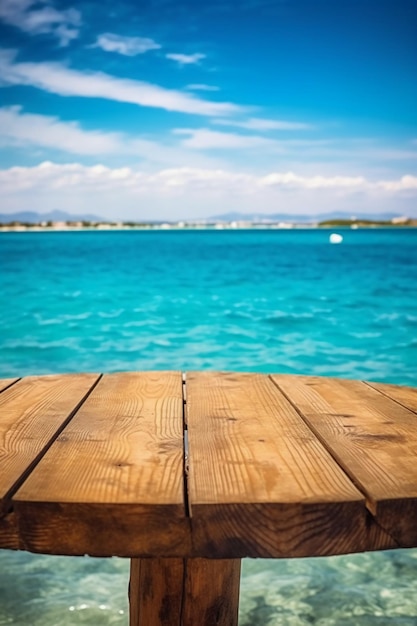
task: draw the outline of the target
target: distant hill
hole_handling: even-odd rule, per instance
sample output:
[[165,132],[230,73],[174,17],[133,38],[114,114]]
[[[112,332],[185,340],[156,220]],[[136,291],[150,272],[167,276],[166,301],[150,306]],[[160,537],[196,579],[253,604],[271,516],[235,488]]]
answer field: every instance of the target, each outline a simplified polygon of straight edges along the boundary
[[399,214],[391,213],[380,213],[376,214],[370,213],[365,213],[355,214],[343,212],[333,212],[313,214],[298,214],[276,213],[273,214],[228,212],[223,214],[215,215],[207,218],[207,221],[222,221],[226,222],[237,221],[243,221],[258,222],[262,221],[285,222],[296,223],[319,222],[337,219],[345,219],[349,220],[353,217],[359,220],[378,220],[387,221],[399,216]]
[[55,210],[47,213],[41,213],[30,211],[25,211],[8,214],[0,214],[0,223],[20,222],[23,223],[37,223],[51,221],[57,222],[76,221],[84,221],[99,222],[104,220],[98,216],[91,214],[74,215],[59,210]]
[[[381,213],[377,214],[367,213],[359,213],[354,215],[346,212],[333,212],[313,214],[299,214],[277,213],[272,214],[262,213],[250,213],[229,212],[211,216],[204,219],[192,220],[186,220],[191,222],[195,221],[214,222],[231,222],[235,221],[260,222],[276,222],[301,223],[324,222],[334,220],[350,220],[354,217],[356,220],[389,221],[400,216],[399,214],[391,213]],[[15,222],[34,224],[51,221],[54,222],[74,222],[76,221],[99,222],[112,221],[93,214],[79,214],[75,215],[59,210],[54,210],[46,213],[42,213],[31,211],[24,211],[7,214],[0,214],[0,223],[4,224]],[[148,223],[153,223],[155,224],[162,223],[158,220],[144,220]],[[178,220],[169,220],[174,223]]]

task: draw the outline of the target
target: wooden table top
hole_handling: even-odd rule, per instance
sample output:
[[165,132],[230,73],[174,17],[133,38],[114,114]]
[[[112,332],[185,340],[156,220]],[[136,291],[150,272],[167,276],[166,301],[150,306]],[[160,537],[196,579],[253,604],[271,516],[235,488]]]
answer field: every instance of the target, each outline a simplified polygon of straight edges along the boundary
[[313,556],[417,546],[417,389],[374,383],[316,377],[230,373],[137,372],[112,374],[71,374],[0,380],[0,547],[56,554],[224,558]]

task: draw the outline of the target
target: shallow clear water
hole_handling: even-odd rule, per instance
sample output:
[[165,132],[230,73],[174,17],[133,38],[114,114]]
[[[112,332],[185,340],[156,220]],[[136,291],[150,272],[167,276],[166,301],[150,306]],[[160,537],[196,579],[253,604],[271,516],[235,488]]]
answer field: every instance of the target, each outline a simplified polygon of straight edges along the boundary
[[[417,230],[345,230],[343,244],[330,245],[328,230],[299,230],[295,231],[0,233],[0,282],[1,294],[0,377],[58,372],[160,369],[205,369],[301,373],[360,378],[417,386]],[[240,625],[245,626],[266,625],[417,624],[417,550],[399,551],[328,558],[274,561],[246,560],[243,565]],[[39,556],[4,551],[0,553],[0,624],[26,625],[127,624],[127,598],[128,562],[121,559],[87,559]]]

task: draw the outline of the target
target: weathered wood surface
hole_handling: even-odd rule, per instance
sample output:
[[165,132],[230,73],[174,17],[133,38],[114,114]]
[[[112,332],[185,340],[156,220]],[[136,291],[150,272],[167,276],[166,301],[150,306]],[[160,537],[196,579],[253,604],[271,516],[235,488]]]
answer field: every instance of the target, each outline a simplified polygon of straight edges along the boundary
[[417,394],[415,388],[412,388],[404,386],[398,386],[389,384],[367,383],[371,387],[379,391],[383,394],[401,404],[412,411],[417,414]]
[[181,626],[183,599],[184,573],[184,558],[173,558],[167,559],[159,558],[143,559],[135,558],[131,560],[129,591],[129,609],[130,619],[129,626]]
[[183,410],[181,373],[130,373],[105,375],[67,427],[44,456],[14,497],[15,510],[24,535],[26,547],[31,550],[68,554],[88,554],[130,556],[135,554],[156,555],[161,552],[172,557],[187,550],[188,527],[184,512],[183,475]]
[[400,395],[408,405],[413,404],[417,392],[401,390],[394,401],[389,396],[393,394],[392,387],[378,386],[372,387],[364,382],[312,377],[272,376],[273,380],[292,402],[309,426],[352,480],[366,497],[367,507],[378,525],[393,539],[397,546],[409,547],[417,545],[417,415],[397,401]]
[[[0,547],[51,553],[175,558],[202,557],[236,559],[246,556],[271,557],[333,554],[417,545],[417,390],[373,383],[311,377],[247,374],[190,373],[184,384],[181,372],[149,372],[103,375],[87,374],[35,377],[7,381],[0,394]],[[189,442],[188,459],[184,457],[187,435]]]
[[6,379],[0,379],[0,392],[14,384],[19,379],[15,378],[10,378]]
[[[226,557],[232,553],[236,556],[252,556],[277,557],[333,554],[365,549],[368,544],[368,518],[362,495],[287,400],[268,377],[257,374],[232,374],[194,373],[187,376],[187,403],[190,477],[189,482],[189,499],[193,529],[193,545],[196,553],[208,556]],[[382,546],[387,538],[381,537]]]
[[132,559],[129,590],[130,610],[130,626],[235,626],[238,622],[240,575],[240,559],[225,559],[221,560],[196,558],[194,559]]
[[79,374],[81,375],[60,376],[28,377],[11,386],[0,394],[0,448],[1,452],[0,463],[0,517],[6,513],[10,507],[10,497],[25,478],[53,440],[57,433],[65,424],[96,382],[98,376],[93,374]]
[[16,517],[13,511],[12,511],[0,517],[0,548],[17,550],[21,548],[21,544],[20,535],[17,525]]

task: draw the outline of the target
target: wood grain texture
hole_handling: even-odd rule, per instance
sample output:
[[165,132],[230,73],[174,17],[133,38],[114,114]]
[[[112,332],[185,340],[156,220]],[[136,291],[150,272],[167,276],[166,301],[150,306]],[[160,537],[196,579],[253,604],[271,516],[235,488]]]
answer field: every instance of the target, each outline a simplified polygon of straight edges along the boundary
[[131,559],[129,594],[130,617],[129,626],[181,626],[181,618],[183,601],[184,571],[184,558],[170,559]]
[[413,388],[404,386],[398,386],[389,384],[375,383],[366,383],[371,387],[379,391],[386,396],[391,398],[400,404],[417,414],[417,388]]
[[237,626],[238,616],[240,581],[240,560],[214,560],[213,559],[132,559],[129,590],[130,608],[130,626]]
[[22,549],[16,518],[14,512],[10,512],[0,518],[0,548],[13,550],[17,550]]
[[[99,556],[240,558],[245,556],[274,557],[321,555],[417,545],[417,437],[414,390],[377,384],[312,377],[201,373],[189,374],[184,391],[180,372],[106,374],[99,382],[96,374],[31,377],[20,380],[0,393],[0,546],[54,554],[90,554]],[[184,476],[183,396],[187,398],[189,476]],[[188,486],[189,518],[184,484]]]
[[68,426],[60,435],[15,496],[13,500],[25,546],[28,550],[55,553],[133,556],[152,555],[176,556],[187,549],[188,525],[185,515],[183,485],[183,422],[182,381],[180,373],[147,372],[105,375]]
[[0,394],[0,516],[9,510],[10,504],[10,497],[23,478],[27,474],[37,458],[41,455],[55,435],[85,396],[98,378],[95,374],[79,374],[37,377],[30,377],[23,379],[7,389]]
[[364,549],[366,541],[366,511],[363,497],[274,384],[266,376],[247,374],[192,373],[187,375],[187,409],[189,448],[189,500],[192,518],[194,554],[215,557],[279,557],[332,554]]
[[0,392],[1,392],[6,389],[12,385],[16,382],[17,382],[18,378],[9,378],[7,379],[0,379]]
[[239,559],[225,559],[221,560],[196,558],[196,559],[185,559],[185,582],[184,597],[181,626],[237,626],[238,618],[241,563]]
[[366,495],[368,508],[379,526],[387,532],[399,546],[406,547],[417,544],[417,441],[416,414],[379,391],[362,382],[314,377],[272,376],[273,380],[294,404],[308,423],[337,461]]

